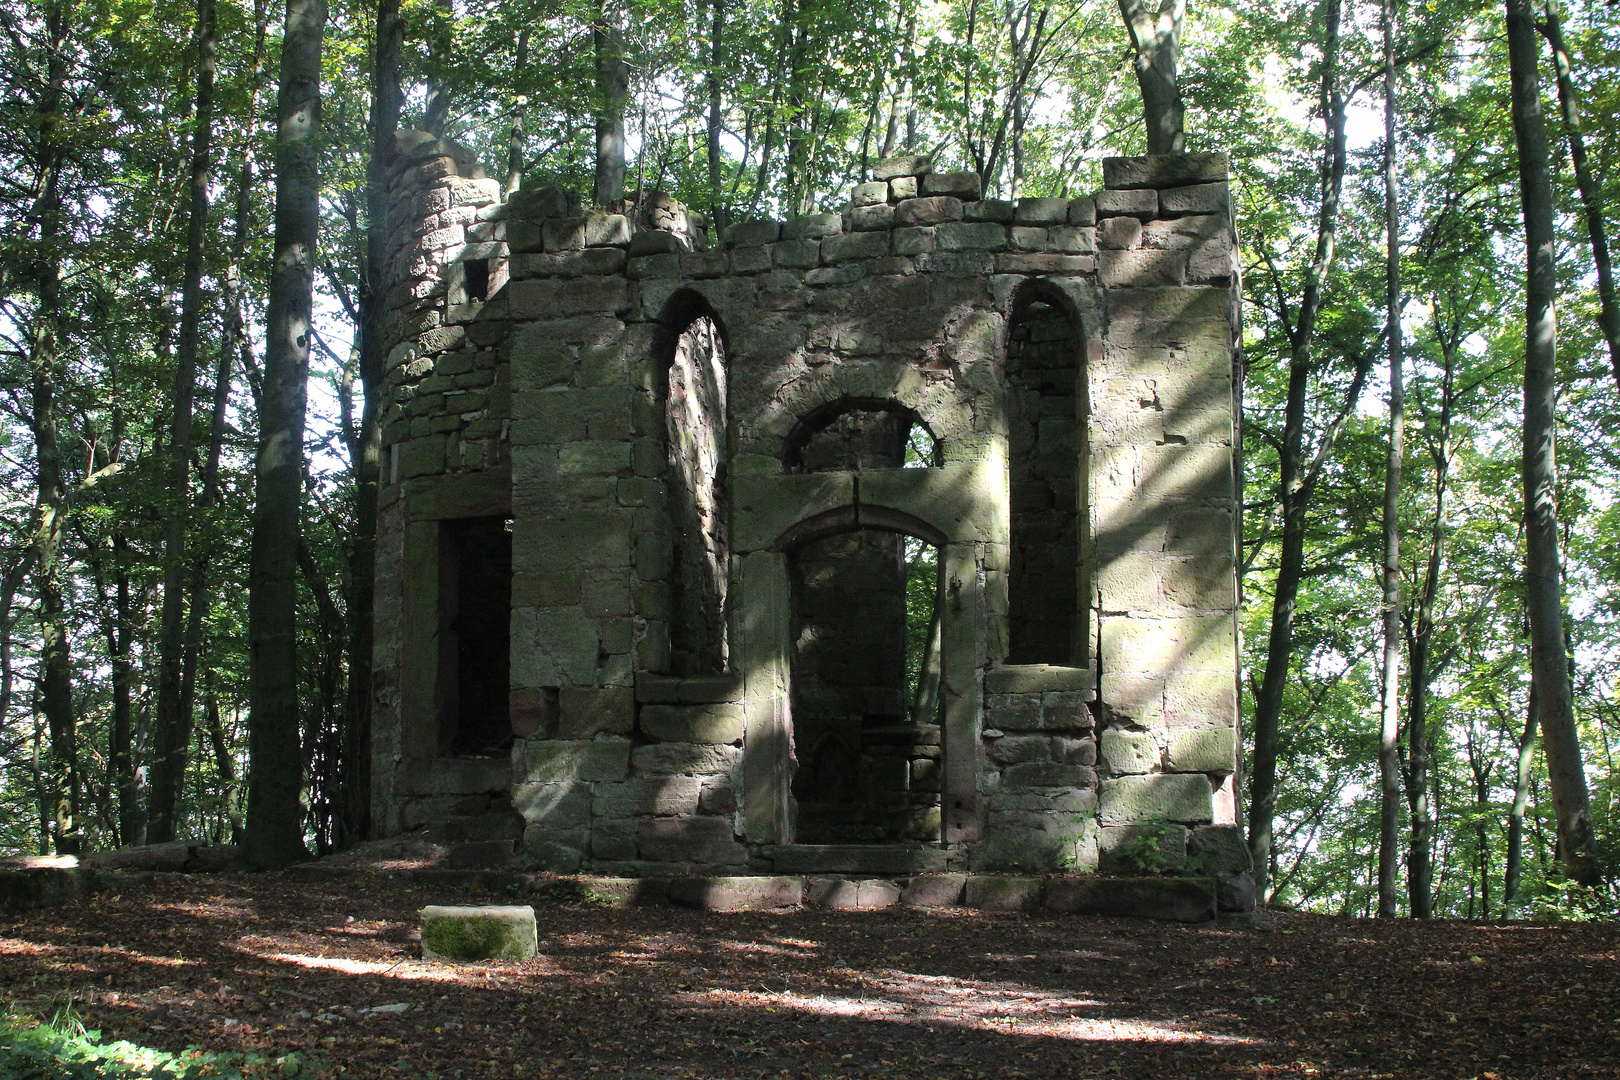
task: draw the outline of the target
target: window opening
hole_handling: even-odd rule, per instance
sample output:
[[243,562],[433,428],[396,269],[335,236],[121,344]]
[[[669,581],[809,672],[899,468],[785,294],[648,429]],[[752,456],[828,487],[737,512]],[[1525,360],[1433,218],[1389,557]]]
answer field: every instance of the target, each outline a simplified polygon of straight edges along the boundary
[[728,647],[726,620],[729,553],[727,491],[727,383],[722,338],[712,319],[700,315],[678,336],[669,370],[665,409],[668,479],[674,560],[671,585],[671,660],[673,673],[683,676],[718,675],[727,671]]
[[488,259],[475,259],[464,262],[465,285],[469,301],[486,301],[489,295],[490,263]]
[[509,706],[510,630],[512,561],[511,522],[503,516],[443,521],[440,530],[440,599],[438,705],[440,755],[457,757],[487,757],[507,753],[513,740]]
[[1009,333],[1006,373],[1010,460],[1009,662],[1069,665],[1080,650],[1075,639],[1079,626],[1079,485],[1081,481],[1077,341],[1071,322],[1059,307],[1036,300],[1022,308]]
[[[938,548],[913,536],[867,527],[820,538],[789,554],[792,595],[792,713],[798,768],[792,789],[797,805],[798,843],[873,843],[938,840],[940,835],[939,770],[941,755],[939,701]],[[794,459],[803,472],[927,466],[938,460],[933,438],[903,410],[854,407],[827,416],[797,438]]]

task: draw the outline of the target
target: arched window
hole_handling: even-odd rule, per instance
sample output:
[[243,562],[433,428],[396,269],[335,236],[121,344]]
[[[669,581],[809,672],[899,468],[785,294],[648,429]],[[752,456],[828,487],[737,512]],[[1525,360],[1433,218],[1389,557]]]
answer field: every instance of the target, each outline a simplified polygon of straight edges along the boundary
[[1080,380],[1081,333],[1057,298],[1032,289],[1017,303],[1009,330],[1005,370],[1010,463],[1009,663],[1070,665],[1083,653],[1080,584],[1080,485],[1083,479]]
[[664,400],[666,460],[666,494],[673,544],[670,586],[671,672],[683,676],[714,675],[728,670],[727,609],[729,548],[727,382],[723,337],[718,321],[701,298],[691,295],[669,326],[669,359]]

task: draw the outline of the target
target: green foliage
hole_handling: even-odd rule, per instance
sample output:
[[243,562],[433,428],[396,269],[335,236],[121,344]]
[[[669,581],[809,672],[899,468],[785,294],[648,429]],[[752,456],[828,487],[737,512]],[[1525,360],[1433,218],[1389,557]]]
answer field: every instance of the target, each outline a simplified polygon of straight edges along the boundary
[[1166,850],[1165,841],[1175,828],[1161,815],[1141,822],[1134,826],[1131,838],[1109,852],[1109,863],[1116,868],[1147,875],[1160,875],[1179,868],[1172,852]]
[[0,1014],[0,1080],[89,1080],[106,1077],[122,1080],[247,1080],[258,1077],[314,1077],[327,1075],[327,1071],[296,1054],[275,1057],[258,1054],[218,1054],[192,1049],[175,1055],[124,1041],[104,1042],[99,1031],[86,1029],[69,1004],[58,1011],[48,1023],[10,1009]]

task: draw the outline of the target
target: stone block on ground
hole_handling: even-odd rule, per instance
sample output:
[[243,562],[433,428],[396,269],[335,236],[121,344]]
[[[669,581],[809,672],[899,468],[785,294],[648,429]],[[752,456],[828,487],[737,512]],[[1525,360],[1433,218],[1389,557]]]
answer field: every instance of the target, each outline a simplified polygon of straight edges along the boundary
[[1216,913],[1216,897],[1213,883],[1208,878],[1124,877],[1064,877],[1048,881],[1043,904],[1047,910],[1064,913],[1154,918],[1168,921],[1199,922],[1214,920]]
[[536,957],[538,942],[535,913],[531,906],[446,906],[430,905],[420,910],[423,955],[425,959],[460,961],[498,960],[528,960]]
[[1044,880],[1037,877],[980,876],[968,877],[964,892],[965,906],[985,911],[1008,911],[1027,912],[1036,910],[1040,905]]
[[804,898],[804,879],[798,876],[778,876],[691,877],[675,879],[669,883],[668,894],[671,903],[708,911],[727,912],[772,910],[800,906]]
[[900,894],[900,902],[907,906],[930,908],[957,906],[961,901],[967,878],[966,874],[931,874],[912,877]]
[[806,881],[804,899],[807,906],[836,910],[874,910],[890,907],[901,901],[902,890],[895,882],[884,880],[855,880],[839,877],[811,877]]

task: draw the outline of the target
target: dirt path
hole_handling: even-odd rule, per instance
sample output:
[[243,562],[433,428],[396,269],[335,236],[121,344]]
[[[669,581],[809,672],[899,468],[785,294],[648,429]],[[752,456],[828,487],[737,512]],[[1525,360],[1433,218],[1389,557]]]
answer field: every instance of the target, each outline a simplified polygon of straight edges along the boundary
[[71,995],[87,1026],[162,1049],[317,1051],[336,1068],[361,1077],[1064,1077],[1359,1077],[1620,1078],[1620,926],[1375,922],[1277,916],[1272,932],[1084,918],[913,911],[712,915],[675,908],[621,909],[537,903],[542,954],[536,962],[445,967],[423,963],[411,936],[423,904],[502,902],[500,898],[365,878],[313,883],[275,876],[215,875],[145,882],[73,907],[0,918],[0,997],[41,1012]]

